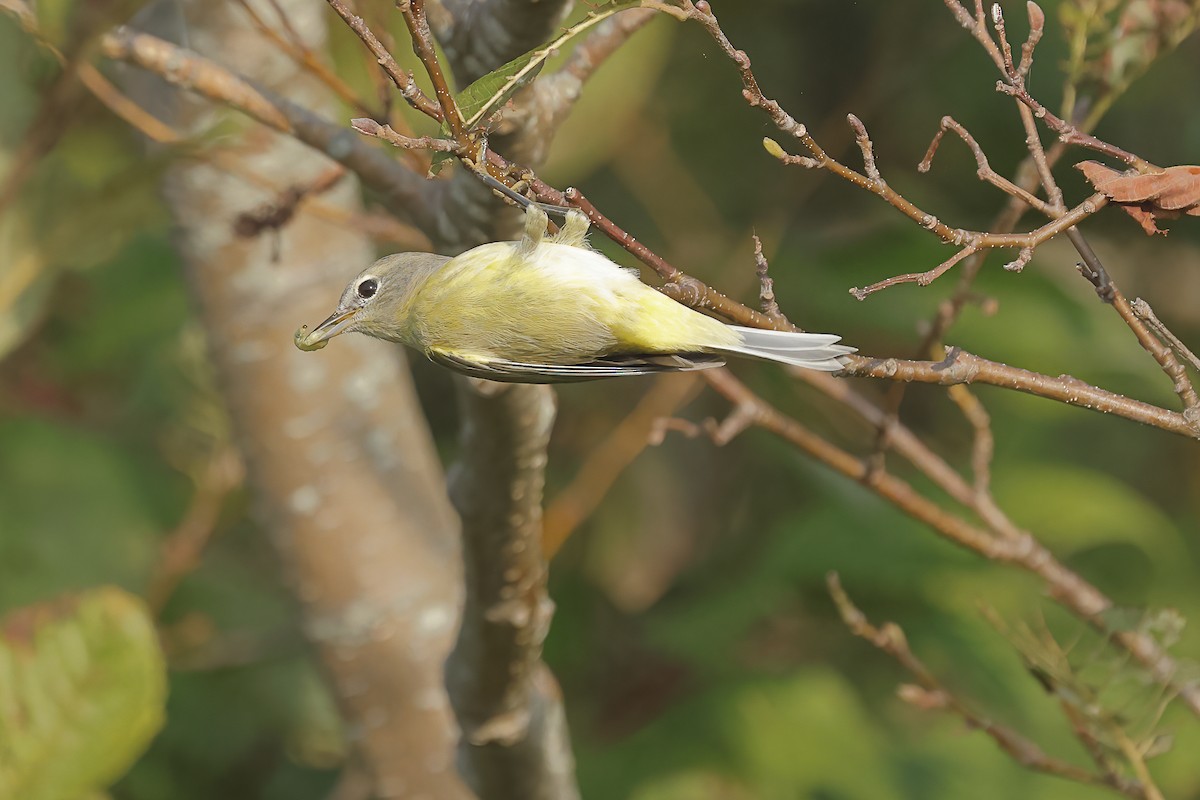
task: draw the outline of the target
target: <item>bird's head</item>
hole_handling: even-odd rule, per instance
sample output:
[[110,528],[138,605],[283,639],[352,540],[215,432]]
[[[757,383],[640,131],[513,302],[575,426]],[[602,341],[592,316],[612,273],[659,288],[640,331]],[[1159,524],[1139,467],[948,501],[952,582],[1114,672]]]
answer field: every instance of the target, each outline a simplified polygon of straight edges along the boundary
[[309,351],[323,348],[331,338],[346,332],[358,332],[389,341],[403,341],[404,323],[410,301],[427,279],[447,261],[448,257],[429,253],[413,252],[386,256],[358,274],[345,288],[334,312],[312,330],[303,325],[295,334],[295,344],[299,349]]

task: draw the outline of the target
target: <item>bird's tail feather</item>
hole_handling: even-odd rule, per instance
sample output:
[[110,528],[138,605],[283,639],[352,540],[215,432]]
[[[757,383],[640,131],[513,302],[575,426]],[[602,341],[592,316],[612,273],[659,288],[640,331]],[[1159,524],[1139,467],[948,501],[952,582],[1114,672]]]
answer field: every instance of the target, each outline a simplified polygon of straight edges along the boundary
[[778,331],[731,326],[742,339],[742,344],[720,347],[721,351],[822,371],[838,371],[845,367],[841,357],[857,351],[854,347],[837,344],[841,337],[836,335]]

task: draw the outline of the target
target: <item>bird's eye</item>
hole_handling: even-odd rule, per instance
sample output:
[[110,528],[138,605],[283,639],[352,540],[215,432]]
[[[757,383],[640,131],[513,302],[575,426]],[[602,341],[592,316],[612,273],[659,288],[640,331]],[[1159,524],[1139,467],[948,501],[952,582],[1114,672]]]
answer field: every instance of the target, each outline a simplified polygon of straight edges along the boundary
[[358,296],[364,299],[369,299],[375,295],[379,286],[378,280],[374,278],[367,278],[358,284],[356,289]]

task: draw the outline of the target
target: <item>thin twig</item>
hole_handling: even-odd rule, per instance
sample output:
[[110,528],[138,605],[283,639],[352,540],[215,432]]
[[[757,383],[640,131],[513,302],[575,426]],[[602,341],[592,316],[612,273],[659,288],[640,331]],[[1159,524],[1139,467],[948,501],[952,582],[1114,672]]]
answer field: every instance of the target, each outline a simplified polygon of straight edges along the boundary
[[326,0],[329,4],[355,34],[359,37],[400,92],[401,96],[414,108],[432,118],[441,121],[443,112],[439,105],[430,100],[420,89],[414,81],[411,73],[402,69],[391,54],[368,27],[363,19],[353,13],[344,0]]
[[909,361],[896,359],[870,359],[859,357],[852,359],[845,373],[861,376],[947,385],[981,383],[1003,387],[1103,413],[1109,413],[1191,438],[1200,438],[1200,428],[1179,413],[1103,390],[1068,375],[1054,377],[984,359],[952,346],[942,362]]
[[962,260],[984,249],[1015,248],[1021,251],[1017,259],[1006,266],[1013,271],[1019,271],[1029,259],[1028,251],[1079,223],[1108,204],[1108,198],[1102,193],[1096,192],[1070,210],[1036,229],[1023,234],[974,231],[950,227],[912,203],[882,181],[877,181],[858,173],[827,155],[806,133],[802,140],[814,155],[810,158],[789,154],[772,141],[767,149],[783,163],[828,169],[854,184],[877,195],[924,228],[931,231],[945,242],[961,247],[960,251],[937,267],[923,272],[900,275],[860,288],[854,288],[849,291],[860,300],[880,290],[902,283],[915,283],[926,287]]
[[635,33],[656,17],[656,10],[631,8],[614,15],[600,24],[581,42],[574,48],[559,71],[569,73],[580,82],[586,82],[603,63]]
[[195,491],[183,518],[163,542],[145,594],[149,606],[156,614],[160,613],[182,580],[199,566],[202,555],[216,528],[222,506],[227,496],[243,482],[244,466],[236,450],[230,446],[222,446],[208,461],[197,478]]
[[988,33],[987,26],[987,16],[984,10],[982,0],[974,0],[975,12],[973,16],[958,0],[944,0],[944,3],[958,22],[965,29],[984,46],[985,51],[1000,71],[1004,69],[1003,59],[999,49]]
[[1111,279],[1100,260],[1078,230],[1070,232],[1070,238],[1083,259],[1080,272],[1095,286],[1100,298],[1109,303],[1134,334],[1139,343],[1155,360],[1166,375],[1171,379],[1174,390],[1182,402],[1186,415],[1200,422],[1200,397],[1187,375],[1186,368],[1176,357],[1172,349],[1155,336],[1141,317],[1135,313],[1127,299]]
[[951,131],[960,137],[971,151],[975,158],[977,166],[977,176],[1004,192],[1023,201],[1032,207],[1048,215],[1052,212],[1046,202],[994,171],[981,147],[971,134],[959,123],[950,116],[943,116],[938,130],[935,134],[924,157],[917,167],[918,171],[925,173],[930,170],[933,158],[945,133]]
[[[1052,210],[1051,216],[1056,218],[1064,207],[1063,196],[1053,176],[1039,132],[1033,115],[1029,108],[1018,104],[1018,110],[1026,136],[1026,146],[1047,196],[1049,205]],[[991,17],[999,42],[1004,71],[1014,75],[1018,73],[1013,61],[1012,49],[1008,40],[1003,12],[999,3],[994,3],[991,8]],[[1023,49],[1023,58],[1032,59],[1033,49],[1039,36],[1035,37],[1032,32]]]
[[1154,332],[1172,347],[1179,355],[1190,363],[1194,369],[1200,370],[1200,358],[1190,349],[1158,318],[1148,302],[1139,297],[1134,299],[1131,304],[1131,308],[1136,315],[1150,326]]
[[[98,100],[117,116],[150,140],[165,144],[178,144],[187,141],[185,135],[160,120],[120,90],[90,63],[80,63],[79,68],[79,80]],[[428,249],[428,243],[418,230],[386,214],[354,214],[341,207],[328,203],[308,193],[303,205],[305,212],[334,223],[357,229],[374,238],[404,245],[409,249]],[[249,169],[239,160],[220,152],[207,156],[216,167],[259,187],[274,190],[277,183]],[[55,45],[44,37],[36,25],[37,21],[32,15],[21,18],[27,26],[26,30],[44,48],[57,58],[61,58],[61,53]]]
[[1183,404],[1186,413],[1194,418],[1200,418],[1200,400],[1195,387],[1188,377],[1186,367],[1176,358],[1175,353],[1170,346],[1166,345],[1148,329],[1141,317],[1135,313],[1129,302],[1121,292],[1114,291],[1113,306],[1135,334],[1139,343],[1155,360],[1172,381],[1174,390]]
[[[985,383],[1041,396],[1103,413],[1109,413],[1191,438],[1200,438],[1200,422],[1192,423],[1181,414],[1106,391],[1069,376],[1052,377],[984,359],[953,347],[943,362],[881,359],[858,355],[847,357],[846,375],[948,385],[963,383]],[[686,305],[708,309],[738,324],[766,329],[795,330],[735,301],[679,270],[601,213],[576,188],[560,191],[538,179],[531,171],[510,164],[490,149],[487,154],[489,173],[511,185],[521,182],[529,187],[539,200],[556,205],[573,205],[584,212],[594,226],[668,281],[665,293]],[[519,179],[508,173],[516,171],[521,175]]]
[[853,287],[849,290],[851,295],[860,301],[877,292],[900,284],[915,283],[920,286],[927,286],[947,272],[964,259],[979,252],[981,248],[977,246],[968,246],[963,248],[937,266],[922,272],[897,275],[876,282],[864,287]]
[[693,397],[699,387],[699,380],[693,372],[660,377],[641,399],[633,410],[590,453],[571,482],[553,498],[546,509],[543,528],[542,548],[547,559],[552,558],[572,532],[595,511],[618,477],[652,441],[652,433],[659,420],[670,417]]
[[441,112],[437,118],[447,124],[454,139],[461,144],[465,144],[465,124],[436,54],[433,38],[424,9],[423,0],[398,0],[397,7],[406,24],[417,56],[424,66],[434,88],[435,96]]
[[168,82],[239,110],[271,128],[291,135],[345,166],[393,202],[395,208],[407,212],[419,223],[431,212],[424,198],[427,184],[411,170],[360,139],[347,129],[252,84],[228,69],[191,51],[145,33],[123,27],[104,36],[101,41],[102,52],[112,60],[127,61],[165,78]]
[[846,115],[848,123],[855,134],[855,140],[862,156],[866,176],[872,183],[881,188],[886,185],[876,164],[872,142],[865,126],[857,116],[851,113]]
[[754,255],[759,286],[759,292],[760,306],[763,313],[775,323],[790,326],[790,322],[781,310],[775,295],[773,281],[769,274],[769,264],[763,252],[762,242],[756,233],[752,237],[754,244]]
[[901,696],[921,708],[945,711],[961,718],[968,728],[983,731],[1008,755],[1020,765],[1029,769],[1087,785],[1107,786],[1137,800],[1154,800],[1143,791],[1143,786],[1111,772],[1095,773],[1047,754],[1038,745],[1012,729],[982,715],[945,686],[912,651],[901,628],[890,621],[876,628],[850,599],[835,572],[827,575],[827,587],[842,620],[851,633],[865,640],[894,659],[914,677],[921,688],[920,692],[902,692]]
[[257,31],[267,38],[298,64],[323,83],[347,104],[370,116],[376,116],[379,112],[366,104],[353,88],[327,67],[311,48],[306,45],[292,26],[286,15],[274,0],[271,3],[288,35],[282,35],[260,15],[249,0],[235,0],[250,18]]
[[1032,114],[1058,135],[1059,140],[1065,144],[1080,146],[1117,159],[1144,173],[1156,171],[1158,167],[1136,155],[1117,146],[1085,133],[1057,116],[1031,96],[1025,87],[1023,78],[1015,72],[1009,75],[1008,82],[998,82],[996,86],[997,91],[1011,96],[1030,109]]
[[975,491],[979,496],[989,492],[991,460],[994,454],[994,436],[991,429],[990,416],[978,398],[963,384],[948,387],[948,393],[951,399],[959,408],[974,430],[971,460]]
[[397,147],[408,150],[413,149],[420,149],[443,152],[457,152],[460,148],[459,144],[452,140],[428,136],[416,137],[406,136],[394,130],[391,125],[382,125],[370,118],[355,118],[350,121],[351,127],[356,131],[364,135],[379,138]]

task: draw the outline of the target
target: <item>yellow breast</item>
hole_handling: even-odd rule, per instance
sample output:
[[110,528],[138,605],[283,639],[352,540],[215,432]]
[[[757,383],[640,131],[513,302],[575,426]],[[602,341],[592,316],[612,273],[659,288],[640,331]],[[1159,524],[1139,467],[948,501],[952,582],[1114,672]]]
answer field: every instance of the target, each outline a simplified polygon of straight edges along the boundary
[[408,314],[413,345],[426,349],[434,347],[465,355],[484,355],[516,361],[565,364],[585,362],[610,353],[662,353],[706,351],[710,346],[737,343],[738,335],[719,322],[674,302],[639,281],[633,273],[619,267],[597,252],[545,241],[526,259],[517,259],[515,243],[488,243],[450,260],[413,299]]

